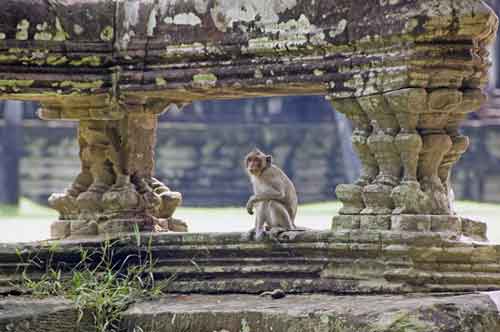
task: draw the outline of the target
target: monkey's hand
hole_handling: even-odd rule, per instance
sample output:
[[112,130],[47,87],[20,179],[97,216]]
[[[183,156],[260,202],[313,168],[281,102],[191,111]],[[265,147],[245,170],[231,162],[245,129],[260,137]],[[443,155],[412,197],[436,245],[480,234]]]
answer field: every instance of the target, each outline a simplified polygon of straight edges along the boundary
[[246,205],[247,212],[251,215],[253,215],[254,214],[253,209],[255,202],[253,196],[251,196]]

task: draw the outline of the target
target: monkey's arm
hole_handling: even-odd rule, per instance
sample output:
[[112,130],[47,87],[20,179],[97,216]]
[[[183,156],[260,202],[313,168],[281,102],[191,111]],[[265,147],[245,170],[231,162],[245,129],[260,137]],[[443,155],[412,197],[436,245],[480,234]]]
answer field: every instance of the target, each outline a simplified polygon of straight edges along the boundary
[[285,196],[286,197],[284,192],[279,192],[272,190],[274,191],[268,190],[270,191],[263,192],[256,195],[251,196],[249,199],[255,203],[259,202],[264,201],[274,200],[283,203],[284,203]]
[[285,200],[286,196],[284,191],[281,192],[273,188],[269,188],[264,191],[257,194],[251,196],[248,201],[246,205],[247,210],[249,214],[253,215],[253,208],[254,204],[258,202],[274,200],[286,205]]

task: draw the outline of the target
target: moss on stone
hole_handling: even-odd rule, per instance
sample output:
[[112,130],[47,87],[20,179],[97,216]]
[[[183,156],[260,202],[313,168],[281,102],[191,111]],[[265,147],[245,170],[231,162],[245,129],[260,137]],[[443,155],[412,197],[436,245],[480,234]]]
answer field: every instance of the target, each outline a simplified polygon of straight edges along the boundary
[[11,88],[18,87],[29,87],[33,85],[34,84],[34,80],[0,80],[0,86],[3,87],[13,87]]
[[167,84],[166,80],[162,77],[157,77],[155,80],[157,86],[166,86]]
[[216,83],[218,79],[217,76],[212,73],[201,73],[193,76],[193,85],[196,87],[208,87],[215,86]]
[[61,82],[59,86],[64,88],[65,87],[69,87],[77,89],[96,89],[101,88],[104,82],[101,80],[96,80],[98,81],[86,82],[66,81]]
[[99,56],[94,56],[96,55],[92,56],[82,57],[81,59],[77,60],[72,60],[70,63],[71,65],[76,66],[83,66],[87,65],[91,66],[96,67],[101,65],[101,60]]
[[17,28],[16,39],[19,40],[27,40],[29,36],[28,34],[29,32],[28,30],[30,26],[30,22],[28,20],[24,19],[17,24]]
[[113,27],[109,26],[107,26],[101,31],[100,38],[103,41],[112,41],[114,37],[114,31]]
[[68,58],[65,56],[61,56],[49,55],[46,60],[47,64],[52,65],[59,65],[64,64],[68,62]]

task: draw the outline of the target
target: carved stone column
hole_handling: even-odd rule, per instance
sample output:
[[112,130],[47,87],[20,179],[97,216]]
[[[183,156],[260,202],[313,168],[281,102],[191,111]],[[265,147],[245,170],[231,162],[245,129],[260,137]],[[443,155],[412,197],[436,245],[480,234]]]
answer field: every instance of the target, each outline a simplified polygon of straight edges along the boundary
[[480,90],[464,91],[461,106],[456,108],[450,113],[447,125],[445,129],[448,135],[450,136],[452,144],[450,149],[444,157],[442,162],[438,170],[438,175],[448,195],[448,208],[451,213],[455,213],[453,204],[454,196],[450,180],[451,176],[452,167],[458,162],[461,157],[467,150],[469,146],[469,138],[460,134],[459,129],[460,122],[466,118],[467,114],[480,108],[483,103],[486,102],[486,97]]
[[[379,172],[375,180],[363,189],[363,198],[366,208],[360,213],[366,215],[384,215],[389,216],[394,208],[394,203],[391,197],[392,189],[399,184],[401,169],[401,164],[400,157],[395,142],[395,137],[399,130],[399,125],[395,116],[382,95],[375,95],[358,99],[361,106],[371,121],[373,129],[371,136],[368,139],[368,145],[377,162],[379,168]],[[389,228],[390,222],[390,218],[364,218],[366,223],[373,224],[374,220],[378,223],[382,223],[384,228]]]
[[417,174],[419,155],[423,146],[423,141],[417,129],[418,122],[421,114],[425,111],[427,96],[425,89],[405,89],[386,94],[385,97],[389,106],[395,114],[398,120],[401,129],[395,139],[395,143],[400,155],[403,168],[403,173],[400,185],[394,188],[391,194],[395,204],[395,209],[392,214],[424,214],[429,212],[429,199],[422,192],[418,181]]
[[377,162],[368,145],[368,139],[372,131],[372,127],[368,118],[356,99],[345,99],[343,100],[333,100],[331,101],[335,108],[346,115],[346,116],[353,124],[352,143],[361,161],[361,174],[354,184],[345,184],[337,186],[336,191],[337,198],[344,204],[339,212],[341,216],[336,217],[336,223],[340,226],[359,228],[360,224],[360,218],[352,215],[359,215],[361,211],[365,209],[365,206],[362,195],[364,187],[372,182],[376,177],[379,171]]
[[337,188],[337,195],[344,205],[340,216],[334,217],[334,228],[368,228],[389,229],[399,231],[425,231],[448,232],[458,234],[462,233],[462,219],[453,215],[453,194],[450,181],[452,167],[466,150],[469,144],[468,138],[460,135],[458,128],[460,121],[464,119],[467,113],[479,108],[484,99],[480,90],[434,89],[411,88],[380,95],[374,95],[349,100],[331,101],[337,110],[346,114],[354,123],[355,129],[353,137],[358,136],[360,123],[370,131],[364,130],[363,148],[356,147],[364,166],[363,175],[370,174],[353,185],[342,185]]
[[448,198],[448,194],[439,176],[438,172],[439,168],[442,163],[444,158],[449,152],[452,146],[452,141],[445,129],[450,118],[450,113],[457,109],[462,104],[462,92],[452,89],[437,89],[428,94],[426,111],[421,115],[418,126],[419,126],[423,141],[423,148],[420,155],[419,168],[418,174],[422,189],[431,199],[431,212],[434,214],[441,214],[445,215],[450,214]]
[[[60,220],[52,226],[52,237],[58,238],[104,234],[110,235],[133,231],[137,228],[142,231],[166,231],[170,230],[183,231],[187,230],[186,224],[172,217],[175,210],[182,202],[182,194],[172,191],[166,186],[154,178],[154,149],[156,142],[157,116],[168,106],[163,100],[128,100],[120,106],[122,116],[112,120],[101,113],[103,119],[99,119],[99,111],[89,112],[93,116],[80,119],[78,133],[82,166],[81,171],[73,183],[64,193],[51,195],[48,203],[60,213]],[[41,117],[47,119],[54,113],[42,108]]]

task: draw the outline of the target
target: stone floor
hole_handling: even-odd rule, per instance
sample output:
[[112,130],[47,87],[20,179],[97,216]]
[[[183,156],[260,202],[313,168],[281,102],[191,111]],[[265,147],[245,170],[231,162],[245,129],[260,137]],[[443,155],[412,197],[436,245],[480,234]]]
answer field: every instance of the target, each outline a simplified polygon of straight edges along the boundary
[[371,296],[346,296],[308,295],[288,296],[279,300],[254,296],[233,295],[213,296],[171,296],[158,301],[138,304],[131,307],[123,316],[128,332],[132,332],[139,326],[145,331],[194,332],[221,331],[234,332],[307,332],[366,332],[496,332],[500,331],[500,314],[492,298],[500,300],[500,293],[451,295]]
[[[123,331],[132,332],[142,331],[149,332],[315,332],[500,332],[500,314],[497,306],[500,302],[500,292],[495,293],[475,293],[458,295],[446,294],[425,295],[417,294],[402,296],[360,296],[300,295],[290,296],[277,300],[266,297],[247,295],[169,295],[159,300],[134,304],[124,313],[122,323]],[[0,331],[17,332],[92,332],[91,322],[85,320],[77,325],[77,312],[74,306],[66,300],[57,298],[42,300],[23,297],[7,297],[0,300]]]

